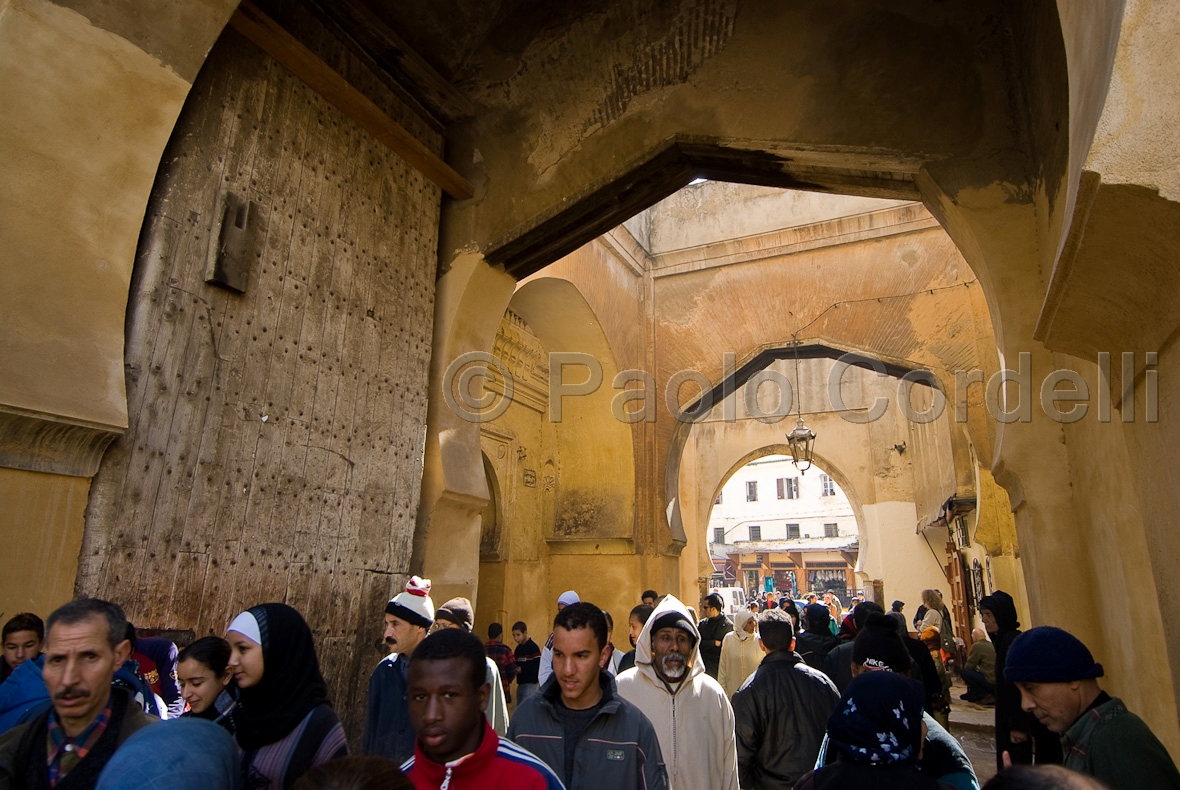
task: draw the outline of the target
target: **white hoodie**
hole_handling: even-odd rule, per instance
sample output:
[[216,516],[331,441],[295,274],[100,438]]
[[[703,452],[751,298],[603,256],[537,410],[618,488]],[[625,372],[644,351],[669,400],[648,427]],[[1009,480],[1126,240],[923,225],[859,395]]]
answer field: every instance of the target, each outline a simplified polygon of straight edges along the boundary
[[[706,674],[699,650],[699,633],[687,607],[673,596],[668,596],[657,606],[641,632],[636,645],[636,666],[619,675],[616,681],[618,693],[641,709],[654,726],[668,771],[670,790],[738,790],[738,782],[734,716],[728,697],[717,681]],[[670,691],[652,667],[651,627],[667,612],[678,612],[690,624],[697,643],[685,678]]]

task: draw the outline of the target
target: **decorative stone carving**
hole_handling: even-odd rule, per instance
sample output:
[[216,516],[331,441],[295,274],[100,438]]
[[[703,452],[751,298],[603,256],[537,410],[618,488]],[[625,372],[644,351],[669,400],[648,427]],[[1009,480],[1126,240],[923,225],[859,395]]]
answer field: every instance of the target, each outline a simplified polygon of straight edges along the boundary
[[[514,387],[513,401],[539,412],[544,412],[547,408],[549,384],[548,357],[540,341],[532,332],[520,316],[508,309],[501,322],[493,344],[493,355],[505,365],[513,379]],[[497,380],[487,382],[486,387],[497,394],[503,395],[503,383]]]

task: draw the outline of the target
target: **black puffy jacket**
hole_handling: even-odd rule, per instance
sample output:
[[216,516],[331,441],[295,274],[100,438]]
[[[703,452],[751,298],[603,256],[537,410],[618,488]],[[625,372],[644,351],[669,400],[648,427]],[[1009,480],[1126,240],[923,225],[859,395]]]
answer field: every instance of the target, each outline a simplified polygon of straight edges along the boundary
[[839,701],[839,693],[827,676],[804,663],[797,653],[777,650],[765,657],[754,674],[733,697],[740,786],[752,790],[788,789],[814,766],[824,735],[828,719]]
[[812,667],[826,674],[829,668],[828,655],[839,644],[839,640],[828,631],[826,625],[814,631],[805,630],[797,634],[796,641],[796,651],[805,662]]

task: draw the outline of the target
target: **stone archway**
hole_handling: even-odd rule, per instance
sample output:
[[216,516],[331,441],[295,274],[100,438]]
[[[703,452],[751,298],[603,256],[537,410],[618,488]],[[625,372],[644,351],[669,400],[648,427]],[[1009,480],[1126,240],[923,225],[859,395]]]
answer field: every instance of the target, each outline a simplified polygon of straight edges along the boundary
[[[1112,5],[1093,18],[1059,11],[1055,2],[992,10],[998,26],[985,32],[964,17],[950,24],[956,36],[972,28],[955,52],[937,57],[938,70],[917,69],[897,79],[907,90],[904,102],[888,90],[863,92],[871,107],[808,94],[783,73],[765,70],[765,62],[781,62],[784,16],[765,16],[761,5],[709,44],[723,48],[670,84],[632,86],[600,100],[592,85],[582,92],[546,93],[534,70],[517,70],[519,84],[487,86],[487,115],[457,131],[456,145],[473,163],[471,171],[503,187],[465,205],[449,207],[442,249],[456,251],[481,250],[509,269],[526,273],[565,251],[571,227],[591,224],[623,202],[631,209],[669,192],[694,174],[688,144],[701,143],[722,161],[709,174],[730,180],[786,178],[830,191],[918,194],[948,232],[981,281],[1002,357],[1012,367],[1022,352],[1030,353],[1034,367],[1047,372],[1057,363],[1034,334],[1047,283],[1064,243],[1082,164],[1103,98],[1120,11]],[[1084,547],[1072,539],[1079,521],[1070,497],[1070,464],[1061,426],[1045,419],[996,429],[996,452],[985,456],[1012,499],[1026,563],[1032,573],[1035,621],[1068,624],[1087,640],[1102,641],[1095,620],[1077,617],[1076,600],[1057,592],[1071,584],[1071,569],[1093,564]],[[952,122],[934,121],[917,108],[932,76],[953,81],[944,94],[978,99]],[[666,484],[658,478],[646,481],[657,493],[644,515],[662,554],[674,554],[680,537],[666,527]],[[827,20],[835,42],[857,42],[857,54],[873,51],[838,14]],[[896,111],[907,117],[875,132],[868,146],[853,115],[882,120]],[[524,63],[574,39],[555,29],[522,56]],[[628,76],[627,57],[598,47],[591,62]],[[890,39],[898,50],[932,53],[914,27]],[[743,74],[776,95],[719,94],[719,85],[746,84]],[[519,140],[492,142],[497,132],[521,118],[536,118]],[[1015,107],[1005,87],[1016,83],[1038,98]],[[815,114],[765,111],[785,100],[789,106],[821,107]],[[662,458],[672,430],[657,425],[653,440]],[[1137,547],[1145,545],[1144,525],[1137,519],[1127,535]],[[880,25],[906,24],[874,5]],[[804,48],[794,54],[823,63],[829,55]],[[831,73],[861,73],[847,59]],[[718,361],[705,374],[712,382],[723,378]],[[1104,46],[1089,48],[1081,43],[1092,37]],[[1002,30],[1008,44],[989,38]],[[528,166],[522,166],[521,150],[529,151]],[[657,159],[669,166],[644,169]]]
[[[816,455],[811,469],[806,470],[812,473],[812,478],[818,475],[827,475],[833,480],[847,499],[852,510],[858,538],[858,544],[864,540],[864,511],[852,480],[839,468],[823,458],[822,455]],[[751,451],[734,463],[717,484],[713,498],[703,520],[704,528],[708,529],[721,492],[732,477],[758,459],[773,455],[790,457],[790,448],[785,443],[764,446]],[[796,592],[806,589],[807,579],[796,576]],[[858,560],[854,570],[859,571],[860,564],[858,547]],[[864,582],[852,586],[865,587]],[[806,477],[806,471],[799,474]]]
[[[464,594],[487,604],[477,617],[477,626],[492,621],[494,612],[510,612],[513,619],[544,623],[555,595],[572,586],[621,617],[628,609],[628,593],[618,577],[634,570],[636,560],[636,474],[632,427],[615,419],[611,406],[615,391],[611,385],[619,371],[611,340],[585,295],[570,280],[540,276],[517,287],[486,346],[513,379],[513,397],[485,419],[465,417],[444,404],[438,418],[450,421],[445,437],[449,447],[458,448],[470,440],[481,444],[484,454],[495,453],[492,463],[504,489],[502,538],[497,556],[479,556],[454,538],[458,530],[478,519],[479,493],[443,490],[434,504],[428,531],[418,533],[422,546],[421,570],[450,595]],[[443,475],[438,477],[427,467],[426,486],[457,480],[470,455],[458,452],[441,458]],[[502,382],[487,382],[488,389],[501,398],[506,391]],[[447,501],[465,503],[461,519]],[[486,597],[473,582],[491,581]],[[423,515],[430,511],[433,501],[423,498]],[[488,289],[475,289],[472,297],[486,296]]]
[[[803,400],[811,405],[804,412],[805,421],[817,434],[815,464],[834,479],[848,498],[857,522],[859,546],[856,570],[865,590],[874,582],[883,584],[883,594],[891,599],[915,600],[923,587],[945,587],[942,564],[918,529],[923,497],[920,469],[927,465],[948,465],[950,456],[917,441],[903,414],[891,407],[878,420],[858,423],[845,419],[848,414],[820,406],[820,387],[814,385],[834,363],[829,359],[819,358],[806,361],[799,374],[804,383]],[[709,562],[703,536],[720,485],[752,460],[771,453],[790,455],[784,440],[794,418],[780,421],[760,420],[745,415],[745,394],[740,388],[734,396],[738,404],[727,419],[725,405],[720,403],[696,421],[684,424],[685,434],[675,487],[668,493],[678,499],[687,543],[680,559],[681,586],[689,592]],[[854,368],[845,372],[847,405],[861,409],[895,388],[897,380]],[[942,470],[940,478],[954,480],[954,469]],[[950,430],[945,417],[941,418],[942,430]]]

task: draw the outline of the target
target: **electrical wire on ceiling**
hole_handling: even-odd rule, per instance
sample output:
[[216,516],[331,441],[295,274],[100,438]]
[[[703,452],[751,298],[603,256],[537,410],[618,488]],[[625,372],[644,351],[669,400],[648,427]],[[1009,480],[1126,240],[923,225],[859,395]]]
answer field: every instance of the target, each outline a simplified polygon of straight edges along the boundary
[[872,302],[880,303],[889,300],[903,299],[926,294],[932,295],[938,292],[952,290],[962,287],[967,288],[978,283],[977,279],[968,280],[951,285],[934,288],[925,288],[917,291],[901,294],[894,294],[883,296],[838,301],[831,304],[818,314],[810,321],[792,333],[792,337],[796,338],[805,330],[818,321],[831,310],[836,309],[843,305],[848,305]]

